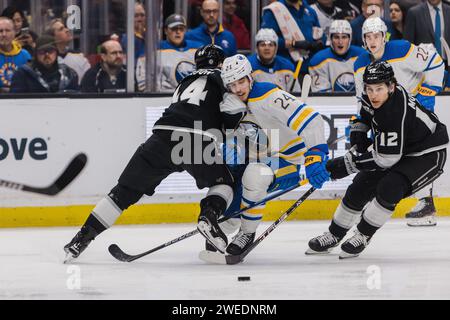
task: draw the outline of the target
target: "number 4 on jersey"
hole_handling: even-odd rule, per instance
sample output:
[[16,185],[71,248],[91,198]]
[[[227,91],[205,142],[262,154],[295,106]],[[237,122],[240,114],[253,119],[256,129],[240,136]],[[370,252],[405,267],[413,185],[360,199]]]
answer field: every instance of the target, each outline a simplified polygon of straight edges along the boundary
[[200,106],[200,101],[204,101],[206,97],[208,90],[204,91],[207,81],[207,77],[200,77],[193,82],[186,88],[181,92],[179,92],[180,86],[178,87],[173,96],[172,103],[174,103],[182,101],[187,100],[187,103],[195,105]]

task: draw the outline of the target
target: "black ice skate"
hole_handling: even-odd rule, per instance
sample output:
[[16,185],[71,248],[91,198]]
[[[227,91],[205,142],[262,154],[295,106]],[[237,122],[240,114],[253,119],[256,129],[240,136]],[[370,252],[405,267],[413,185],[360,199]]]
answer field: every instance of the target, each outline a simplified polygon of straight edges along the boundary
[[217,218],[218,218],[217,214],[213,209],[209,208],[205,208],[201,213],[198,219],[198,224],[197,229],[215,249],[224,254],[227,244],[227,237],[224,233],[220,228],[217,222]]
[[313,255],[326,254],[330,253],[333,248],[337,246],[342,239],[335,236],[331,233],[329,232],[325,232],[325,233],[310,240],[308,244],[309,245],[309,249],[304,253],[307,255]]
[[66,253],[66,257],[64,263],[68,262],[76,258],[85,250],[92,240],[94,240],[97,233],[92,227],[88,226],[83,226],[79,232],[75,236],[65,247],[64,245],[64,250]]
[[436,210],[434,204],[433,198],[430,196],[419,199],[416,205],[410,212],[406,214],[407,221],[407,225],[412,227],[419,226],[437,226],[436,217]]
[[345,241],[341,246],[342,250],[340,254],[339,259],[343,259],[355,257],[359,256],[360,253],[366,248],[370,241],[371,237],[365,235],[360,232],[358,231],[360,230],[355,230],[355,234],[350,238]]
[[228,246],[226,250],[228,254],[233,255],[239,255],[243,253],[254,241],[255,237],[255,233],[244,233],[241,229]]

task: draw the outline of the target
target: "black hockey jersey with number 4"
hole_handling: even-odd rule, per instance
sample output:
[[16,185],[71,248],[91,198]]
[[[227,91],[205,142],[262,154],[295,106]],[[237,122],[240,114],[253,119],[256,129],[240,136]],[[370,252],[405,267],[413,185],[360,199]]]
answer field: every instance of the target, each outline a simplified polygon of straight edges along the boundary
[[355,158],[355,164],[359,170],[377,170],[390,168],[395,164],[404,156],[418,156],[438,150],[446,148],[449,141],[447,130],[445,125],[439,121],[438,117],[432,112],[426,109],[412,96],[402,87],[398,85],[394,92],[384,104],[380,108],[376,109],[372,107],[366,93],[362,97],[362,107],[360,113],[363,122],[372,130],[374,142],[372,151],[364,153]]
[[[201,130],[203,132],[209,129],[236,128],[245,110],[245,105],[236,101],[225,103],[228,97],[232,98],[226,91],[221,78],[221,74],[219,69],[199,69],[183,79],[174,92],[171,105],[165,110],[161,118],[156,122],[153,130],[166,129],[177,130],[177,128]],[[201,127],[198,125],[201,120]]]

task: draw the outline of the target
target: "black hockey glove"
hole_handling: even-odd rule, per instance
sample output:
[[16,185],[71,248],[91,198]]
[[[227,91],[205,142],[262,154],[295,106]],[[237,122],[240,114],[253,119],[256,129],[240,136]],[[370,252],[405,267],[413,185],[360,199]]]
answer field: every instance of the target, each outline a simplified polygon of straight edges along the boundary
[[367,132],[370,128],[366,124],[362,122],[360,117],[358,115],[357,117],[353,116],[349,121],[350,131],[350,145],[355,148],[358,153],[363,153],[367,151],[367,148],[374,142],[369,138],[367,136]]
[[346,177],[351,174],[359,172],[359,171],[356,167],[354,160],[354,154],[350,151],[343,156],[333,159],[329,160],[326,165],[326,169],[330,172],[330,176],[332,180],[340,179]]

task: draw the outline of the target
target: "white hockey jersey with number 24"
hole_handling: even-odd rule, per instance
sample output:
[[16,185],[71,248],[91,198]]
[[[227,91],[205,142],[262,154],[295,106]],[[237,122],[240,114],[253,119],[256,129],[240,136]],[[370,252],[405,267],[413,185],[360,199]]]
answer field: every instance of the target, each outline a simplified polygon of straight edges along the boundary
[[275,85],[271,83],[261,82],[254,82],[247,103],[247,109],[248,115],[243,119],[253,121],[264,130],[268,130],[267,136],[269,137],[269,150],[272,157],[279,157],[293,164],[304,164],[304,153],[312,147],[326,143],[323,120],[320,114],[292,95],[280,89]]

